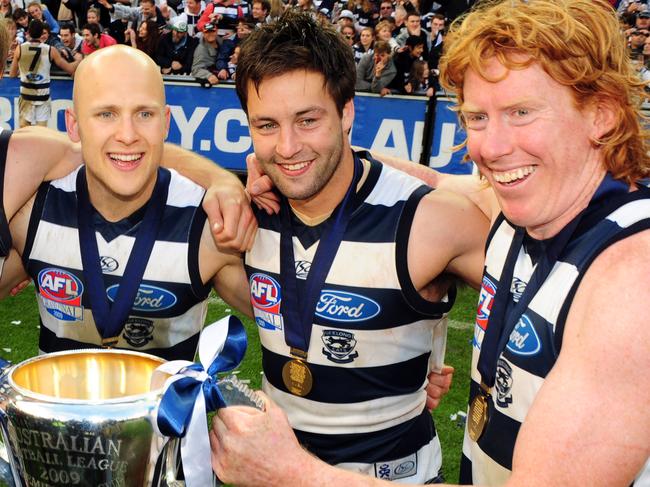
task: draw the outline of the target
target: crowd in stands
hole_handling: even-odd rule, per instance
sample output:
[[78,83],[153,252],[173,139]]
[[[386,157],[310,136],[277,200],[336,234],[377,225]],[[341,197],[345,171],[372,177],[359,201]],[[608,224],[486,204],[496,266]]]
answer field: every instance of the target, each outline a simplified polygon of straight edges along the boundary
[[[118,43],[128,44],[145,52],[159,65],[163,74],[192,76],[205,86],[234,81],[239,45],[256,26],[274,20],[285,10],[291,8],[309,11],[321,22],[333,24],[350,46],[357,64],[357,89],[384,95],[395,94],[409,94],[431,96],[437,91],[438,64],[442,51],[446,28],[453,20],[471,7],[477,0],[0,0],[0,13],[15,38],[9,62],[17,45],[26,42],[29,23],[33,18],[45,23],[45,32],[41,41],[57,49],[66,61],[73,62],[75,53],[88,54],[98,49]],[[638,66],[641,77],[650,80],[650,11],[648,1],[612,0],[612,5],[620,14],[622,35],[627,37],[631,57]]]

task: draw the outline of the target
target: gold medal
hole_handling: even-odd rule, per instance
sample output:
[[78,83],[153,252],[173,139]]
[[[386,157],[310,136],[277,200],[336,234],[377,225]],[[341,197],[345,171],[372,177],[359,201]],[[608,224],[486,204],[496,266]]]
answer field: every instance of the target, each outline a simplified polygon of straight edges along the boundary
[[312,390],[313,380],[312,374],[307,364],[303,360],[297,359],[293,359],[285,363],[282,370],[282,375],[283,381],[288,390],[293,394],[302,397],[307,395]]
[[469,410],[469,414],[467,419],[468,431],[469,436],[473,441],[477,442],[482,434],[488,421],[488,405],[489,395],[486,395],[481,392],[472,401]]

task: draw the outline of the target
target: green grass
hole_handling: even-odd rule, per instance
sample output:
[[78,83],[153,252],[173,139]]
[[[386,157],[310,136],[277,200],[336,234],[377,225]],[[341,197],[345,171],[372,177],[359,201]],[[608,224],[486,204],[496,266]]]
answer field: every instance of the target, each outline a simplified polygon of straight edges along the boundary
[[[446,363],[454,366],[455,370],[452,388],[433,415],[443,448],[443,467],[447,481],[456,483],[458,479],[458,471],[463,435],[463,423],[457,419],[453,421],[450,416],[466,410],[469,382],[469,369],[471,353],[471,340],[477,300],[477,293],[470,289],[461,289],[457,298],[457,303],[451,313],[446,356]],[[38,313],[33,294],[33,287],[29,287],[19,295],[0,302],[0,356],[15,363],[38,354]],[[250,381],[251,387],[258,389],[261,383],[261,356],[260,345],[255,324],[251,320],[243,318],[249,338],[249,344],[245,359],[238,368],[240,378]],[[210,300],[207,323],[213,322],[227,314],[234,314],[227,305],[216,296],[212,296]]]

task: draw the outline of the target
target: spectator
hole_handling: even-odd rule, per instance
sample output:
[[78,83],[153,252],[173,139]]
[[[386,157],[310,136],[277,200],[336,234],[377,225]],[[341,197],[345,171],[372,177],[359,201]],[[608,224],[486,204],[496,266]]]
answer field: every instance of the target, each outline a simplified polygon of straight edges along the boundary
[[0,19],[10,19],[12,18],[13,8],[11,1],[12,0],[0,0]]
[[336,21],[337,28],[340,32],[344,26],[348,26],[354,28],[355,28],[354,21],[355,23],[355,18],[353,13],[349,10],[345,9],[340,12],[340,13]]
[[270,6],[269,17],[269,21],[277,20],[281,16],[285,9],[285,5],[282,0],[269,0]]
[[83,40],[82,36],[77,34],[74,24],[71,22],[65,22],[60,25],[60,38],[63,45],[59,50],[64,59],[68,62],[73,62],[75,53],[80,53]]
[[638,59],[643,53],[643,49],[645,41],[649,34],[648,30],[642,30],[634,29],[628,38],[628,42],[630,53],[630,57],[633,59]]
[[640,30],[646,30],[650,29],[650,11],[642,11],[637,14],[636,18],[635,27]]
[[412,12],[407,15],[406,26],[401,29],[399,34],[396,36],[396,40],[400,47],[405,47],[407,38],[411,36],[416,36],[420,38],[424,47],[423,56],[428,59],[427,34],[421,27],[420,16],[418,12]]
[[399,31],[405,24],[408,13],[402,5],[398,5],[395,9],[395,13],[393,17],[395,22],[395,26],[393,32]]
[[388,86],[396,76],[397,71],[391,56],[391,49],[388,43],[381,40],[375,42],[373,54],[365,54],[362,58],[357,66],[357,79],[355,87],[356,90],[365,90],[385,96],[391,92]]
[[617,13],[621,16],[627,13],[631,13],[635,14],[642,11],[647,11],[648,7],[645,2],[641,2],[637,0],[621,0],[617,8]]
[[50,26],[46,23],[43,23],[43,34],[41,38],[41,42],[44,43],[57,50],[60,51],[64,46],[58,35],[52,34]]
[[306,12],[310,12],[314,13],[316,12],[316,8],[313,0],[297,0],[296,8],[301,11]]
[[[11,64],[16,47],[19,43],[17,37],[17,25],[15,21],[11,18],[5,18],[4,21],[8,34],[9,39],[10,41],[7,56],[6,64]],[[4,71],[4,66],[1,66],[2,70]]]
[[104,27],[106,27],[102,25],[100,21],[100,10],[96,8],[92,7],[88,9],[86,16],[86,22],[90,24],[98,24],[103,31]]
[[250,14],[248,4],[239,0],[214,0],[207,5],[198,24],[198,28],[201,32],[204,25],[209,22],[216,23],[218,30],[218,36],[225,37],[235,34],[239,20],[245,20]]
[[436,77],[439,73],[438,64],[443,51],[443,48],[445,21],[444,17],[440,14],[434,14],[431,20],[431,28],[429,42],[430,49],[429,50],[429,54],[427,60],[429,68]]
[[269,0],[254,0],[252,3],[252,10],[251,8],[252,19],[256,26],[262,24],[269,22],[269,16],[271,9],[271,5]]
[[128,29],[125,36],[128,44],[144,52],[155,61],[156,59],[159,41],[160,37],[159,30],[155,21],[150,18],[139,25],[137,33],[132,29]]
[[362,56],[367,53],[372,53],[372,50],[374,42],[374,29],[370,27],[366,27],[361,30],[359,37],[359,41],[355,43],[353,47],[355,63],[358,64]]
[[449,22],[452,22],[458,17],[462,14],[471,9],[471,8],[478,0],[445,0],[444,12]]
[[407,94],[420,95],[424,95],[430,97],[434,95],[434,84],[430,70],[426,61],[420,60],[418,59],[413,62],[409,75],[408,80],[404,87]]
[[240,53],[241,51],[241,46],[237,45],[234,50],[229,60],[228,65],[228,69],[230,80],[235,81],[236,79],[236,71]]
[[98,0],[106,9],[112,12],[115,19],[125,19],[131,21],[137,30],[143,21],[150,19],[155,21],[159,29],[164,28],[167,23],[160,9],[155,4],[155,0],[140,0],[140,5],[137,7],[131,7],[118,3],[110,4],[108,0]]
[[175,17],[170,26],[171,30],[162,36],[158,46],[157,59],[157,63],[161,68],[163,74],[183,75],[191,73],[194,51],[198,43],[197,39],[187,35],[187,23]]
[[127,44],[126,36],[126,32],[130,27],[129,23],[132,22],[126,19],[114,19],[109,25],[105,32],[115,39],[118,44]]
[[236,35],[230,38],[223,40],[218,53],[216,67],[217,65],[217,75],[221,81],[229,79],[228,64],[235,49],[239,45],[248,37],[254,28],[252,24],[250,24],[243,20],[240,20],[237,26]]
[[356,38],[356,33],[355,28],[351,26],[345,25],[340,28],[340,33],[346,42],[352,49],[354,45]]
[[373,5],[370,0],[349,0],[347,4],[347,9],[353,12],[356,30],[359,30],[365,27],[374,27],[377,21],[378,15],[374,10]]
[[26,33],[29,23],[29,17],[26,11],[20,8],[18,8],[13,11],[12,17],[16,24],[17,31],[16,32],[16,38],[17,44],[23,44],[26,40]]
[[399,47],[396,40],[392,35],[392,24],[386,20],[382,20],[376,25],[375,30],[375,39],[384,41],[390,44],[391,52],[396,51]]
[[78,58],[72,63],[66,62],[57,50],[40,41],[44,34],[44,22],[35,19],[30,22],[28,30],[28,41],[16,47],[10,70],[10,77],[20,76],[21,83],[19,101],[19,128],[31,125],[46,126],[51,114],[50,91],[50,70],[52,61],[73,77],[77,65],[81,59],[81,55],[77,54]]
[[198,32],[198,24],[202,14],[206,7],[206,6],[203,0],[186,0],[184,10],[178,16],[180,20],[186,22],[188,30],[188,35],[194,37]]
[[403,50],[397,53],[393,57],[397,73],[390,87],[400,93],[406,93],[405,88],[406,80],[407,82],[414,61],[422,59],[421,57],[424,51],[425,42],[418,36],[409,36],[406,40],[405,46]]
[[46,22],[50,25],[52,33],[58,34],[60,29],[59,25],[50,12],[41,4],[37,0],[28,4],[27,8],[27,12],[31,18],[38,20],[42,22]]
[[206,81],[211,86],[218,84],[220,79],[217,76],[217,70],[216,66],[217,56],[219,49],[217,29],[215,23],[208,23],[203,26],[203,34],[194,52],[191,75],[202,81]]
[[394,14],[394,7],[392,1],[388,0],[384,0],[380,3],[379,12],[379,21],[385,20],[388,18],[393,18]]
[[116,40],[109,35],[101,32],[101,28],[99,24],[94,24],[91,23],[83,25],[82,30],[83,40],[81,48],[82,54],[87,55],[99,49],[117,44]]
[[317,19],[320,23],[322,25],[331,25],[330,13],[330,9],[323,7],[318,10],[317,15]]

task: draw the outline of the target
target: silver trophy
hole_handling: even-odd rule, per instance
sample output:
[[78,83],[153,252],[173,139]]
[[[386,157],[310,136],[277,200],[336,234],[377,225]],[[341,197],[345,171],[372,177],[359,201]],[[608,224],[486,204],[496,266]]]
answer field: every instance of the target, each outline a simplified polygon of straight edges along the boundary
[[[137,487],[145,486],[174,487],[185,485],[178,477],[178,440],[164,438],[156,434],[154,426],[162,389],[150,390],[150,379],[155,369],[165,361],[152,355],[124,350],[83,350],[48,354],[33,358],[11,367],[0,378],[0,426],[15,486],[56,486]],[[218,383],[227,404],[243,404],[260,408],[262,403],[249,389],[233,376]]]

